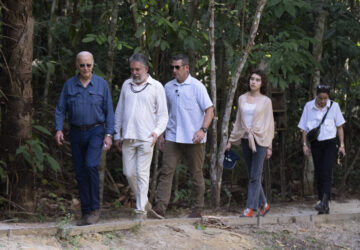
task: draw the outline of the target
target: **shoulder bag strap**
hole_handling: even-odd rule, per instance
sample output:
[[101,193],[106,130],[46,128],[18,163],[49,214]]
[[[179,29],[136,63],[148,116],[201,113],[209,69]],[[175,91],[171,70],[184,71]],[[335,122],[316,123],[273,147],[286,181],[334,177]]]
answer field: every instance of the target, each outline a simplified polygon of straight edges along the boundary
[[333,101],[331,101],[331,104],[327,111],[322,119],[321,124],[320,122],[319,127],[321,126],[325,119],[329,111],[330,110],[333,103]]

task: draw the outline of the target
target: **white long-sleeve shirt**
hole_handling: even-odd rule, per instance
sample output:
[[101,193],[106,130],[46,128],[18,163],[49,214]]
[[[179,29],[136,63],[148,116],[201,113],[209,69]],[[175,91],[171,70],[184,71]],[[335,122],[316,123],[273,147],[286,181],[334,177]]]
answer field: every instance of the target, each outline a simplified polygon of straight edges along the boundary
[[[168,120],[168,113],[164,88],[160,82],[154,79],[149,74],[147,81],[139,86],[132,82],[132,78],[127,79],[123,84],[115,113],[115,133],[114,140],[135,139],[145,141],[152,141],[152,137],[149,137],[152,132],[156,133],[158,136],[165,131]],[[139,90],[141,92],[134,93]]]

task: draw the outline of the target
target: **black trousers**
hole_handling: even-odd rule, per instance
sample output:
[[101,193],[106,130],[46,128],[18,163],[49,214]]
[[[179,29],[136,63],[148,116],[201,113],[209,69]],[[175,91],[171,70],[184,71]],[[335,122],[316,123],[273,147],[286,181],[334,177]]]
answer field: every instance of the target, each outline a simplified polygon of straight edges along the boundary
[[311,143],[311,151],[313,159],[315,171],[315,176],[317,183],[317,188],[319,200],[323,199],[322,198],[323,194],[327,194],[330,200],[331,194],[332,170],[337,156],[336,151],[336,138],[323,141],[316,141]]

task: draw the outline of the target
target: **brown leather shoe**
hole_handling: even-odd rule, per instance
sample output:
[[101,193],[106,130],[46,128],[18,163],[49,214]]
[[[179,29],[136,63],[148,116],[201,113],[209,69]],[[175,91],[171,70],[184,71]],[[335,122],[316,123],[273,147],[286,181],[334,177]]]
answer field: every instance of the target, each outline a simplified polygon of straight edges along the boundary
[[192,210],[192,211],[188,216],[188,218],[201,218],[202,217],[201,212],[202,211],[196,210]]
[[148,211],[146,212],[148,212],[148,216],[151,218],[160,219],[165,219],[165,213],[158,208],[156,207],[153,208]]
[[87,220],[88,225],[95,224],[99,221],[100,215],[100,210],[98,209],[93,211],[92,211],[88,217]]
[[81,218],[76,224],[77,226],[81,226],[88,225],[88,219],[90,215],[88,212],[87,214],[83,214]]

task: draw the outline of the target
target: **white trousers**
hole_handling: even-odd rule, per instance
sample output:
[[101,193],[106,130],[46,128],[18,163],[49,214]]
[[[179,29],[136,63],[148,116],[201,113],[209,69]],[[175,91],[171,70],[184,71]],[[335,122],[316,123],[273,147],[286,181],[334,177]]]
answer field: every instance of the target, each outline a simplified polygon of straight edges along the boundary
[[122,146],[122,150],[123,172],[127,179],[132,190],[136,197],[136,208],[137,212],[146,213],[145,206],[148,201],[148,195],[149,183],[150,169],[153,153],[154,147],[151,146],[151,142],[129,139],[124,139]]

